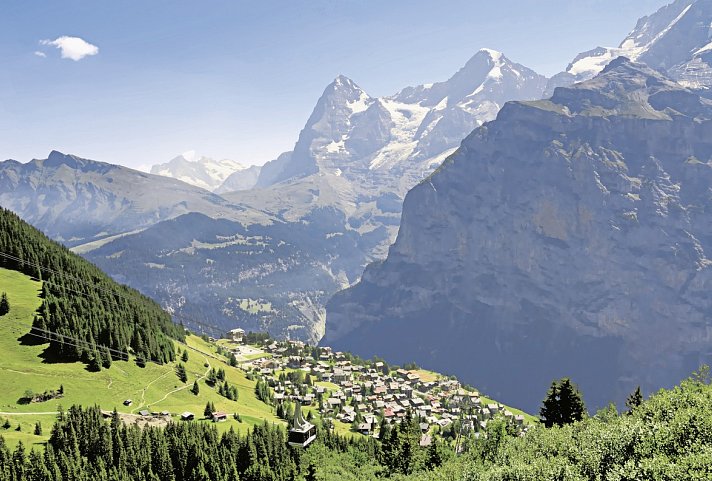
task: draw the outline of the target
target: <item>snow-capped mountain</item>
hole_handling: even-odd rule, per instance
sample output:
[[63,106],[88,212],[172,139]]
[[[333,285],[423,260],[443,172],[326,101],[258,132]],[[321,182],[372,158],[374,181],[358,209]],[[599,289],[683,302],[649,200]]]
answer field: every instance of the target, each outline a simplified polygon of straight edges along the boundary
[[231,173],[216,189],[212,190],[219,194],[236,191],[249,190],[256,186],[262,166],[253,165]]
[[[324,332],[325,304],[332,294],[358,281],[367,263],[384,258],[398,231],[403,197],[407,191],[436,169],[472,129],[493,118],[506,100],[539,98],[546,84],[546,78],[494,51],[482,49],[447,81],[403,89],[392,97],[372,97],[351,80],[341,75],[327,86],[298,137],[294,149],[262,167],[256,189],[236,191],[234,181],[247,177],[246,169],[224,178],[221,185],[204,171],[207,163],[184,155],[152,171],[216,189],[214,194],[172,179],[143,175],[212,195],[217,207],[193,208],[199,215],[191,214],[192,200],[174,207],[147,213],[153,223],[140,232],[123,225],[122,236],[97,243],[87,236],[75,249],[117,278],[154,297],[172,309],[226,326],[239,323],[251,330],[269,330],[273,335],[317,341]],[[41,228],[51,224],[33,211],[32,200],[12,208]],[[78,220],[66,209],[54,217],[61,223],[65,240]],[[246,298],[265,306],[260,312],[249,312],[240,307]],[[112,197],[111,184],[103,183],[100,196]],[[120,195],[121,206],[137,202],[127,194]],[[105,219],[123,219],[120,206],[113,206],[117,211]],[[172,209],[181,209],[187,214],[175,217]],[[92,190],[85,189],[89,203]],[[83,179],[81,168],[75,174]]]
[[395,180],[395,194],[402,195],[419,180],[430,173],[459,143],[472,129],[494,118],[503,102],[514,99],[532,99],[541,97],[546,85],[546,78],[527,68],[511,61],[500,52],[483,48],[447,81],[407,88],[394,95],[380,98],[372,97],[350,79],[340,75],[325,90],[301,133],[293,151],[263,166],[258,185],[262,187],[318,173],[345,177],[361,184],[368,178],[373,185],[380,185],[389,178]]
[[[256,180],[256,173],[259,172],[259,167],[251,166],[245,166],[238,162],[227,159],[217,160],[203,156],[198,158],[194,151],[189,151],[174,158],[168,162],[152,166],[150,171],[152,174],[170,177],[207,190],[214,191],[221,188],[228,178],[235,175],[222,191],[228,191],[234,186],[233,190],[242,190],[254,187]],[[244,178],[240,177],[239,172],[244,173]]]
[[712,262],[707,256],[712,250],[712,212],[705,208],[710,205],[712,102],[648,67],[619,57],[593,79],[558,89],[549,100],[506,103],[495,120],[472,132],[438,171],[410,191],[406,198],[398,237],[384,261],[369,265],[358,284],[333,296],[328,303],[325,344],[369,358],[376,353],[395,363],[412,362],[455,375],[514,405],[534,411],[541,402],[541,387],[552,379],[568,375],[577,380],[592,406],[601,407],[614,400],[620,402],[639,384],[647,393],[676,383],[702,363],[710,363]]
[[125,167],[87,159],[52,151],[46,159],[35,159],[26,163],[9,160],[0,163],[0,205],[13,210],[54,238],[70,246],[91,242],[111,236],[144,229],[158,222],[190,212],[200,212],[215,218],[243,216],[245,211],[230,205],[222,198],[205,190],[174,179],[145,173]]
[[601,47],[579,54],[568,66],[566,71],[553,77],[546,93],[553,93],[553,88],[592,78],[600,72],[612,59],[622,56],[648,65],[662,71],[685,86],[693,88],[712,88],[712,0],[678,0],[663,7],[653,14],[640,19],[633,30],[621,43],[618,47]]

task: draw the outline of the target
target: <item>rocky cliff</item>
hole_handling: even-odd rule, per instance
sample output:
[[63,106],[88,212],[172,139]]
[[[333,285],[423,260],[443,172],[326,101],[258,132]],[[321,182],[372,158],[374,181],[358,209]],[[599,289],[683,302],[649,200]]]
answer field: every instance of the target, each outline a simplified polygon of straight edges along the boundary
[[495,120],[474,131],[437,172],[407,193],[399,235],[385,262],[370,265],[357,285],[334,296],[328,305],[325,344],[367,356],[379,354],[394,362],[414,361],[440,371],[451,372],[508,403],[535,411],[553,377],[570,376],[579,383],[593,407],[620,400],[639,383],[648,391],[677,382],[711,356],[712,324],[712,271],[707,254],[712,247],[712,103],[648,67],[618,57],[594,79],[569,87],[557,88],[550,100],[506,103]]

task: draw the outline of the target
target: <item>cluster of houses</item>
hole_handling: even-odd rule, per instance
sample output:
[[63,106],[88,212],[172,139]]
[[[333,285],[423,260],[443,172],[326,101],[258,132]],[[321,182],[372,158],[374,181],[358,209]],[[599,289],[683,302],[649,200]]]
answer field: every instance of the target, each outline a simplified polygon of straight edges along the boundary
[[[424,381],[417,371],[402,369],[392,370],[382,362],[354,362],[347,354],[323,347],[316,350],[297,341],[281,341],[262,347],[269,356],[244,363],[240,367],[268,382],[274,392],[274,403],[298,401],[302,406],[317,406],[322,419],[333,419],[352,425],[355,430],[363,434],[376,436],[380,422],[399,423],[409,412],[418,418],[423,435],[421,444],[430,444],[430,434],[436,431],[445,432],[456,429],[455,435],[484,428],[490,419],[499,416],[520,427],[521,433],[527,430],[524,415],[515,415],[499,403],[483,403],[477,391],[464,389],[457,380],[440,376],[434,380]],[[311,382],[297,386],[280,374],[290,371],[301,371],[310,378]]]

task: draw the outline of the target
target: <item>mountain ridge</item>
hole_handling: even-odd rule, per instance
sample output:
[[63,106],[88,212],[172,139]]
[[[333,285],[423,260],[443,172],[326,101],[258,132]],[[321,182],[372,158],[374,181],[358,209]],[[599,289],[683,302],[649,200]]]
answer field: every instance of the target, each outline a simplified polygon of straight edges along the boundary
[[[704,209],[705,185],[712,181],[710,142],[705,140],[711,128],[712,103],[650,68],[619,57],[592,80],[555,90],[552,99],[506,103],[495,120],[476,129],[436,172],[410,191],[406,198],[400,232],[385,261],[369,266],[358,284],[333,296],[327,306],[326,334],[322,342],[367,357],[376,352],[394,362],[414,361],[437,370],[453,373],[510,402],[534,409],[539,400],[530,394],[535,384],[565,375],[577,379],[595,407],[617,400],[638,383],[648,390],[670,385],[710,357],[704,345],[707,303],[703,287],[712,277],[707,256],[709,234]],[[467,352],[488,364],[467,363]]]

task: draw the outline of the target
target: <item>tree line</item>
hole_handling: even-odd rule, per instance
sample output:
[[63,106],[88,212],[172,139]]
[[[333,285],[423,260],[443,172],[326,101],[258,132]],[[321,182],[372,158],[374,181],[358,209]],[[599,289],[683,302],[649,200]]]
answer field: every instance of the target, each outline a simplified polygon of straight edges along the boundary
[[8,210],[0,208],[0,252],[20,260],[0,256],[0,267],[18,271],[42,281],[42,304],[34,320],[30,339],[40,342],[49,337],[48,353],[62,360],[81,360],[95,370],[110,366],[111,359],[122,359],[122,352],[133,352],[140,364],[147,361],[163,363],[175,360],[175,353],[171,338],[183,340],[185,335],[183,327],[173,323],[170,316],[157,304],[137,291],[117,283],[95,266],[50,239]]

